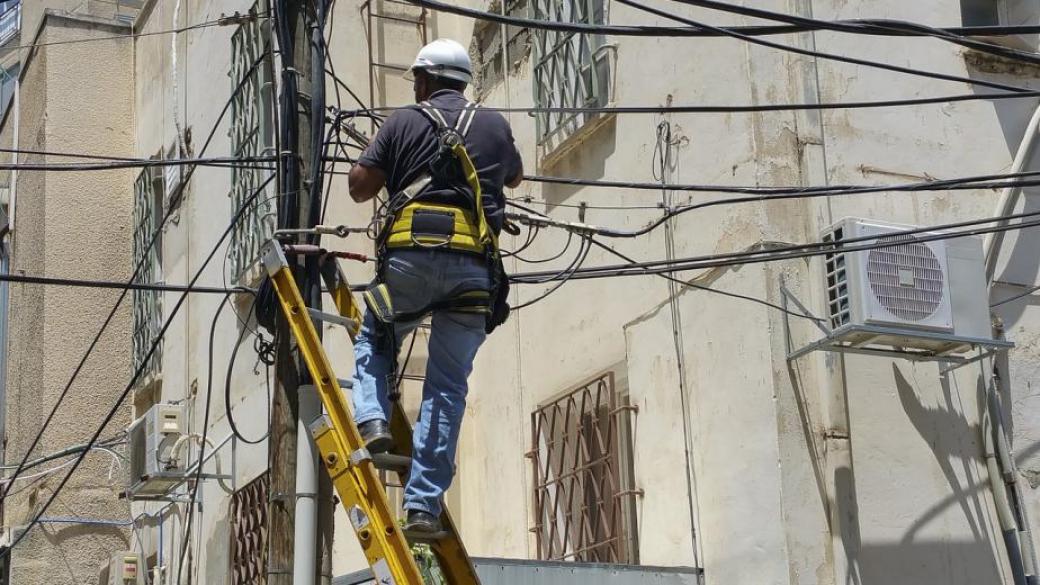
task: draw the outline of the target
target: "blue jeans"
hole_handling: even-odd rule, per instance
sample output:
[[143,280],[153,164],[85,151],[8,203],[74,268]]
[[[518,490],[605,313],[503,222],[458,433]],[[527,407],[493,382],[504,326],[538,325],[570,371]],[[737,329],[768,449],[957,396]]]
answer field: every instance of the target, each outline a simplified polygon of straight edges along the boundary
[[[413,461],[404,496],[404,509],[425,511],[438,517],[442,510],[441,500],[455,473],[455,456],[468,388],[467,382],[477,350],[485,339],[485,316],[480,313],[434,311],[432,317],[429,354],[418,421],[413,433]],[[410,313],[467,290],[490,288],[490,274],[485,260],[476,256],[431,250],[401,250],[388,255],[384,277],[393,301],[395,312]],[[392,347],[386,327],[367,311],[354,345],[356,365],[353,390],[354,417],[357,424],[377,419],[387,421],[390,415],[388,384],[393,376],[392,365],[403,339],[416,328],[418,322],[396,323]]]

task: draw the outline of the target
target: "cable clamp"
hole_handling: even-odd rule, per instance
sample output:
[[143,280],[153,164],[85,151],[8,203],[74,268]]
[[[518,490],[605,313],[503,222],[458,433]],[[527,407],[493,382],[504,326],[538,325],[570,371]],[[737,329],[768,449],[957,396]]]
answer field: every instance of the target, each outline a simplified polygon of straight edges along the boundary
[[356,467],[365,461],[371,461],[372,457],[371,454],[366,448],[362,447],[350,454],[350,464]]

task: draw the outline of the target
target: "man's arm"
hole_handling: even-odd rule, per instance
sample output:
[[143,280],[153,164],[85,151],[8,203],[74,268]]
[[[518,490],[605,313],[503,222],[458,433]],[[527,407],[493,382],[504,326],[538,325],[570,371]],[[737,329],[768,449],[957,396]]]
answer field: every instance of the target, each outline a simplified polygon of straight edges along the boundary
[[518,167],[514,177],[508,179],[506,183],[507,187],[512,189],[518,187],[523,180],[524,172],[522,160],[521,161],[518,156]]
[[360,203],[370,200],[382,189],[386,181],[386,175],[384,171],[377,167],[370,167],[360,163],[356,163],[350,170],[348,180],[348,187],[350,196],[355,202]]

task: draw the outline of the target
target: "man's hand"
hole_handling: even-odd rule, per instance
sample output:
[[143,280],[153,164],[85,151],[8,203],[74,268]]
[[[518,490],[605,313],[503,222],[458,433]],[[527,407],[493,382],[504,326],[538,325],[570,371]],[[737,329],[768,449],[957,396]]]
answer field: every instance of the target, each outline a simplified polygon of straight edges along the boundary
[[356,202],[361,203],[371,199],[384,187],[386,180],[386,174],[381,169],[374,167],[367,167],[357,162],[351,169],[349,174],[348,187],[351,198]]

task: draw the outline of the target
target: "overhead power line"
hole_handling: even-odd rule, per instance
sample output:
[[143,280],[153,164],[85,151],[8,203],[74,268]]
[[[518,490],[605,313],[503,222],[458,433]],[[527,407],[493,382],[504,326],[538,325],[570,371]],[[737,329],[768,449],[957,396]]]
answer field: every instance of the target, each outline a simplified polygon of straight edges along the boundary
[[[614,25],[551,21],[512,16],[459,6],[435,0],[406,0],[412,4],[437,11],[475,19],[534,29],[576,33],[644,37],[719,37],[728,35],[715,29],[707,29],[695,26],[687,27],[672,27],[629,25]],[[963,36],[1008,36],[1040,33],[1040,26],[1034,25],[1015,26],[952,27],[937,29],[951,34]],[[822,30],[821,26],[779,25],[721,27],[728,31],[753,36],[781,35]],[[879,36],[931,36],[922,31],[910,29],[898,30],[890,25],[895,21],[867,19],[836,21],[832,23],[872,25],[876,28],[862,30],[863,34],[871,34]]]
[[[58,41],[41,42],[24,45],[0,48],[3,52],[63,45],[112,40],[133,39],[160,35],[175,34],[212,27],[237,25],[252,17],[248,15],[237,14],[178,28],[141,33],[135,33]],[[266,18],[267,14],[257,14],[258,18]]]
[[[603,266],[575,270],[568,278],[579,279],[626,276],[734,266],[748,264],[802,258],[821,255],[879,249],[912,243],[920,243],[993,233],[1019,230],[1040,226],[1040,211],[995,218],[986,218],[890,232],[880,236],[869,236],[847,239],[841,242],[815,242],[804,244],[774,246],[764,250],[724,253],[676,259]],[[510,280],[520,284],[545,282],[553,279],[554,273],[545,271],[513,275]],[[997,222],[1018,219],[1027,220],[1016,224],[1000,225],[988,227],[974,227]]]
[[250,288],[242,287],[228,288],[203,286],[195,287],[184,285],[178,285],[151,283],[130,283],[123,281],[93,280],[23,275],[17,274],[0,274],[0,282],[92,288],[116,289],[125,290],[140,290],[174,292],[183,292],[207,294],[226,294],[250,292]]
[[876,35],[891,35],[898,36],[902,34],[931,37],[1002,57],[1040,65],[1040,55],[1034,52],[1029,52],[973,39],[964,35],[922,24],[907,21],[879,19],[870,21],[830,22],[817,19],[782,13],[746,6],[741,6],[715,0],[672,0],[673,2],[705,8],[722,12],[781,22],[810,30],[822,30],[855,34]]
[[[86,448],[74,459],[70,469],[63,477],[31,520],[0,557],[7,556],[30,532],[40,521],[67,484],[69,480],[81,464],[89,450],[96,445],[100,436],[109,423],[113,420],[129,394],[143,375],[146,364],[151,359],[189,294],[186,290],[180,296],[163,323],[142,360],[135,370],[131,378],[101,423],[86,444]],[[188,286],[193,288],[235,227],[257,197],[276,176],[272,175],[257,187],[236,212],[230,222],[190,280]],[[10,478],[11,486],[18,474]],[[19,465],[19,472],[24,469],[24,463]]]
[[[245,167],[256,168],[252,166],[260,163],[272,163],[277,161],[277,156],[252,156],[250,157],[225,157],[174,159],[151,159],[117,160],[100,162],[80,163],[0,163],[0,170],[39,171],[53,172],[58,171],[89,171],[139,168],[189,166],[206,166],[230,168],[240,168]],[[274,169],[268,166],[260,167]]]
[[[11,479],[17,478],[23,471],[26,463],[41,440],[75,381],[99,343],[101,338],[118,312],[130,289],[124,288],[85,351],[30,444],[19,463]],[[206,153],[224,118],[229,111],[234,100],[259,65],[264,62],[264,55],[260,55],[244,72],[241,80],[233,90],[218,115],[200,149],[199,158]],[[148,254],[159,240],[167,222],[177,208],[177,201],[172,201],[152,233],[127,283],[132,284],[138,279]],[[187,185],[198,166],[190,166],[183,181]],[[5,490],[0,498],[7,495],[9,490]]]
[[914,76],[954,82],[1015,92],[1029,92],[1027,88],[982,80],[890,64],[788,45],[713,26],[643,4],[634,0],[616,0],[620,3],[642,11],[689,25],[716,31],[723,35],[749,43],[786,52],[820,59],[890,71]]
[[[1040,97],[1040,91],[1024,91],[1011,93],[993,93],[961,94],[931,97],[865,101],[793,104],[715,105],[639,106],[577,107],[504,107],[481,105],[481,109],[503,113],[523,113],[531,115],[542,113],[571,113],[637,115],[642,114],[695,114],[718,113],[759,113],[764,112],[846,110],[915,106],[975,101],[1022,99]],[[402,106],[387,106],[371,108],[377,112],[388,112],[415,107],[413,104]],[[360,115],[365,110],[356,110]]]

